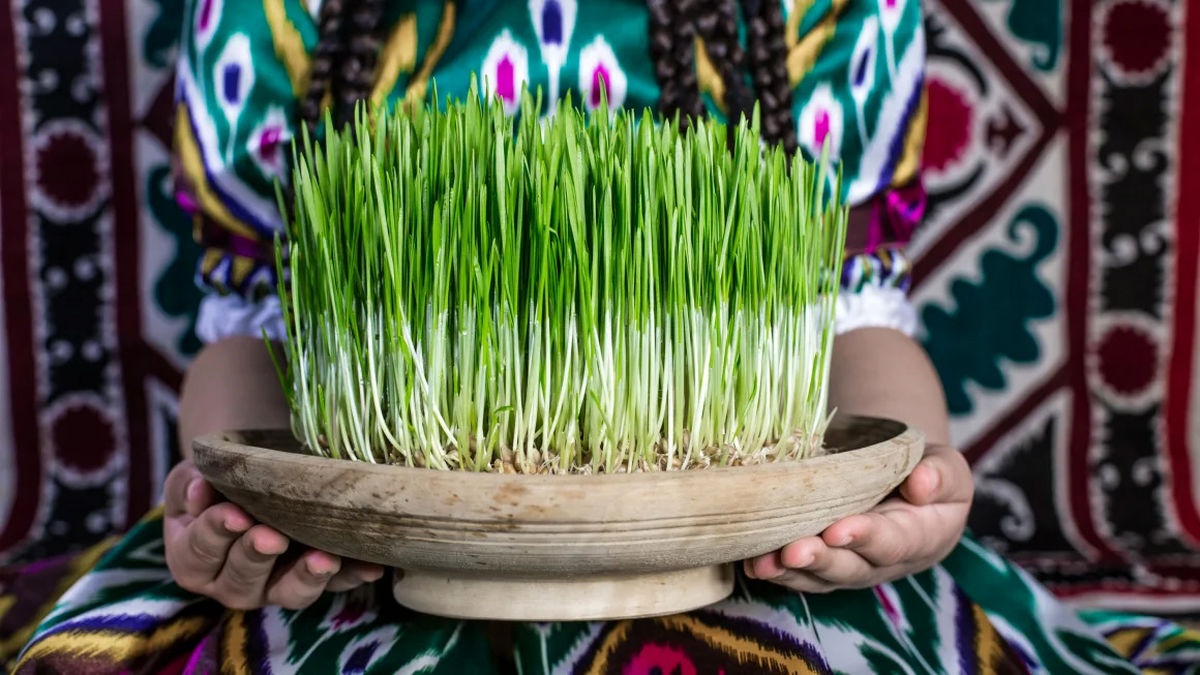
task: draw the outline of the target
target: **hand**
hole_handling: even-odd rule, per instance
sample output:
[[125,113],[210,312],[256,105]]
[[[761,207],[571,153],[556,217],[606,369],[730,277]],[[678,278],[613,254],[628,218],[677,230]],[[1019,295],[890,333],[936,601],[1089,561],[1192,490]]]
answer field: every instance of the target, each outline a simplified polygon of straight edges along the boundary
[[744,565],[747,576],[771,581],[802,592],[824,592],[847,588],[865,588],[892,581],[930,568],[945,558],[961,538],[973,494],[973,482],[970,467],[960,452],[946,446],[932,445],[914,470],[900,486],[898,497],[889,498],[864,514],[847,517],[834,523],[819,536],[804,538],[787,545],[778,551],[745,561]]
[[337,556],[317,550],[306,550],[293,559],[280,559],[289,547],[289,540],[271,527],[257,523],[240,508],[229,502],[216,503],[216,493],[189,460],[175,466],[166,479],[164,529],[167,564],[177,584],[186,590],[213,598],[229,609],[247,610],[269,605],[298,609],[308,606],[325,591],[341,591],[378,580],[383,574],[382,566],[356,561],[343,561]]

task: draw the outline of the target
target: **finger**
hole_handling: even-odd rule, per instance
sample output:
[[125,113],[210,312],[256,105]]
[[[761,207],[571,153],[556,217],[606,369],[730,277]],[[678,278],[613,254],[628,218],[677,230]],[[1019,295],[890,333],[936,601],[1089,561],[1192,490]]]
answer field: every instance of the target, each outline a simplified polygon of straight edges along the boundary
[[166,520],[164,533],[169,567],[181,586],[193,591],[213,581],[220,573],[234,544],[253,524],[249,517],[239,508],[232,504],[224,503],[206,509],[200,516],[185,526],[176,521]]
[[301,609],[310,605],[320,596],[342,565],[339,557],[319,551],[307,551],[276,574],[275,578],[269,582],[266,593],[266,603],[290,609]]
[[919,532],[935,529],[932,523],[922,523],[913,506],[901,507],[884,511],[875,511],[847,517],[831,526],[822,535],[824,541],[831,547],[851,550],[867,560],[871,564],[877,566],[889,566],[899,564],[922,554],[921,544],[931,539],[920,537]]
[[814,558],[819,550],[826,548],[825,542],[819,537],[807,537],[795,541],[778,550],[747,561],[745,566],[746,574],[754,578],[769,580],[778,577],[789,569],[805,565]]
[[973,493],[972,477],[969,465],[961,453],[947,446],[930,446],[917,466],[900,486],[900,493],[909,502],[919,506],[935,503],[968,501]]
[[795,541],[782,547],[779,552],[779,561],[782,568],[787,569],[806,568],[822,552],[828,549],[827,544],[819,537],[807,537]]
[[231,548],[223,566],[213,585],[213,596],[231,609],[249,609],[261,606],[266,586],[277,558],[287,549],[288,541],[283,535],[264,525],[256,525],[239,538]]
[[190,461],[183,461],[174,467],[168,475],[164,485],[164,514],[167,519],[185,515],[196,517],[215,501],[215,495],[208,483]]
[[383,577],[385,570],[383,566],[377,564],[354,560],[344,560],[342,566],[341,571],[336,574],[327,588],[331,591],[342,591],[354,588],[365,583],[374,583]]
[[871,586],[879,569],[873,566],[856,552],[847,549],[824,547],[811,560],[788,570],[792,572],[803,572],[834,587],[845,588],[859,588]]
[[804,571],[792,570],[787,570],[779,576],[769,581],[798,592],[823,594],[836,590],[836,587],[825,580]]
[[786,570],[781,563],[779,559],[779,551],[774,551],[745,561],[744,566],[745,573],[751,578],[767,580],[775,578],[783,574]]
[[348,574],[340,572],[329,581],[326,590],[333,592],[342,592],[351,590],[362,586],[365,582],[355,574]]

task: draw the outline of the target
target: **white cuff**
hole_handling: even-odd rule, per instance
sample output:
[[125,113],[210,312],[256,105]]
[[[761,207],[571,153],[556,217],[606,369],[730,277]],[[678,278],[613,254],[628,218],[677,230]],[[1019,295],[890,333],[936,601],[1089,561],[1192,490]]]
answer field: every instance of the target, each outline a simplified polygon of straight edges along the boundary
[[286,335],[278,296],[268,295],[257,301],[249,301],[237,294],[225,295],[210,294],[202,299],[198,312],[195,331],[199,339],[205,343],[212,343],[224,338],[239,335],[262,338],[265,329],[267,338],[280,341]]
[[840,334],[864,327],[881,327],[895,329],[911,337],[915,335],[917,327],[917,317],[915,309],[909,300],[905,291],[899,288],[869,285],[865,285],[857,292],[848,292],[844,289],[838,294],[835,323],[835,333]]

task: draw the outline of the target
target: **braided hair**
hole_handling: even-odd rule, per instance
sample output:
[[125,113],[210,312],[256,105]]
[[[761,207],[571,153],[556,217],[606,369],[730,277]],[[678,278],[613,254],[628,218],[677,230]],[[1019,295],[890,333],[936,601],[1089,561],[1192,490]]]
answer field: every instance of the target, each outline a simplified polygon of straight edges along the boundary
[[770,143],[780,143],[790,155],[797,147],[796,133],[791,114],[792,102],[792,92],[786,67],[787,50],[784,38],[785,25],[779,0],[743,0],[742,5],[747,27],[747,43],[755,92],[760,103],[762,130],[764,138]]
[[749,116],[754,104],[754,93],[746,83],[745,70],[745,52],[738,38],[738,10],[734,0],[709,0],[708,11],[701,12],[696,18],[696,28],[703,40],[708,57],[717,69],[725,88],[725,101],[731,134],[740,119]]
[[369,97],[380,47],[384,0],[324,0],[318,22],[318,41],[312,56],[308,87],[304,97],[299,104],[299,118],[312,131],[318,124],[327,101],[331,106],[335,125],[340,127],[352,121],[356,103]]
[[[731,128],[758,103],[764,141],[782,146],[790,155],[798,146],[792,112],[792,92],[786,68],[786,50],[781,0],[647,0],[649,49],[660,93],[658,112],[666,118],[678,118],[681,126],[706,116],[695,67],[695,43],[699,36],[724,85],[726,109]],[[318,123],[326,104],[330,106],[336,126],[352,123],[355,104],[370,96],[382,38],[383,0],[324,0],[318,23],[318,41],[312,57],[308,88],[299,105],[299,119],[312,130]],[[746,47],[741,46],[738,27],[738,4],[746,27]]]
[[691,119],[699,119],[705,116],[706,112],[700,93],[694,63],[695,20],[700,11],[700,0],[648,0],[650,53],[654,64],[656,78],[660,88],[659,113],[668,119],[678,116],[681,125],[686,126]]
[[335,93],[335,116],[337,125],[346,124],[352,120],[356,104],[368,98],[372,89],[378,57],[382,42],[379,34],[383,16],[383,0],[358,0],[351,12],[350,29],[346,54],[341,64],[339,85]]

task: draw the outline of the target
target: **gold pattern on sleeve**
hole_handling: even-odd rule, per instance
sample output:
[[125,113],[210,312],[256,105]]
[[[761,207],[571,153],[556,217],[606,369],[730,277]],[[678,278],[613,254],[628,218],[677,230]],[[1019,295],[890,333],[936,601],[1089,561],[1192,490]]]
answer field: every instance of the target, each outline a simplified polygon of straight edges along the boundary
[[695,64],[699,88],[702,93],[708,93],[717,107],[723,114],[727,112],[725,98],[725,83],[710,59],[701,36],[697,35],[694,41]]
[[[802,37],[797,36],[795,45],[788,50],[787,67],[790,85],[794,87],[811,71],[824,47],[833,36],[836,30],[838,19],[848,3],[848,0],[833,0],[831,8],[814,28]],[[792,16],[796,17],[797,26],[799,21],[799,15],[794,9]],[[794,34],[789,31],[788,35]]]
[[434,68],[451,42],[454,31],[456,12],[456,7],[453,0],[447,0],[444,4],[438,30],[433,43],[426,52],[419,70],[411,80],[405,94],[404,103],[405,107],[411,107],[420,103],[424,100],[429,79]]
[[381,51],[375,83],[371,95],[371,104],[380,105],[392,90],[401,74],[411,72],[416,63],[417,49],[417,27],[415,14],[409,13],[400,18],[391,31],[388,38]]
[[310,71],[310,58],[299,31],[287,16],[284,0],[263,0],[263,9],[271,34],[276,54],[284,66],[292,86],[293,95],[298,98],[303,96],[307,89]]

